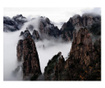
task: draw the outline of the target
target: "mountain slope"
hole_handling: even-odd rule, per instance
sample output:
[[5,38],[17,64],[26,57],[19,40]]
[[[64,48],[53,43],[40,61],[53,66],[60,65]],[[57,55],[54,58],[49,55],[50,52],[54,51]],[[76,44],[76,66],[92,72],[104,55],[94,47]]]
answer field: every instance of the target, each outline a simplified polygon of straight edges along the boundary
[[[4,17],[4,29],[2,29],[6,32],[7,31],[13,31],[20,30],[23,26],[24,30],[28,30],[31,34],[34,39],[36,40],[40,40],[53,38],[57,39],[57,38],[59,39],[60,38],[65,41],[72,41],[73,37],[73,32],[74,30],[78,31],[81,28],[87,28],[92,34],[96,36],[100,36],[101,34],[101,16],[97,15],[89,14],[83,14],[82,16],[78,15],[75,15],[72,17],[66,22],[62,25],[61,29],[57,29],[59,28],[50,22],[49,18],[45,17],[34,18],[29,21],[24,17],[21,15],[14,16],[12,19],[8,17]],[[27,26],[25,25],[26,26],[24,29],[24,22],[25,24],[26,22]],[[24,31],[21,32],[24,33],[26,31],[22,32]]]
[[86,29],[82,28],[77,32],[78,31],[74,31],[72,46],[70,51],[68,59],[65,62],[61,53],[59,53],[56,55],[50,60],[49,61],[45,69],[45,80],[85,80],[85,81],[89,80],[93,81],[92,80],[98,81],[101,80],[101,40],[99,39],[94,42],[92,42],[92,38],[89,31]]

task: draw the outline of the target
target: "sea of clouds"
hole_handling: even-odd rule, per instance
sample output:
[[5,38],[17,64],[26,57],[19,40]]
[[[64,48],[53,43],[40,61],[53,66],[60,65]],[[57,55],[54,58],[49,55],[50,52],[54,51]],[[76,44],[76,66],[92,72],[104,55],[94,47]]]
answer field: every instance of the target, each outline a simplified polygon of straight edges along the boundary
[[[22,80],[23,77],[22,72],[22,62],[18,62],[17,59],[17,49],[16,51],[18,41],[20,38],[19,36],[21,31],[24,31],[30,24],[35,26],[33,27],[37,30],[38,30],[39,18],[38,19],[34,19],[29,21],[25,23],[21,29],[21,30],[14,32],[3,33],[4,37],[4,47],[3,45],[4,51],[4,56],[3,54],[4,58],[4,80]],[[58,40],[52,39],[48,40],[46,39],[42,41],[39,41],[35,42],[37,50],[39,57],[40,65],[42,73],[44,72],[44,69],[50,59],[56,54],[60,51],[65,58],[66,59],[68,55],[68,54],[70,51],[71,46],[71,42],[62,42],[59,38]],[[32,32],[31,30],[30,32]]]

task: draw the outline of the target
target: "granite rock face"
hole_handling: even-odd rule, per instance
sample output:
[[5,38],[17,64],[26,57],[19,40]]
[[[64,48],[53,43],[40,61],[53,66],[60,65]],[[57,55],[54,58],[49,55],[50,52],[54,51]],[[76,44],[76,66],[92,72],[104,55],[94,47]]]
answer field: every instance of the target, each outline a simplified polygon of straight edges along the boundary
[[54,57],[50,60],[49,61],[46,67],[45,68],[44,74],[45,78],[45,80],[59,80],[61,75],[60,74],[60,73],[64,67],[65,61],[62,55],[61,56],[61,52],[60,51],[57,55],[53,56]]
[[17,46],[17,57],[18,61],[21,61],[22,60],[23,50],[23,40],[19,40]]
[[39,60],[38,53],[34,42],[30,35],[28,36],[23,40],[20,40],[17,46],[17,51],[18,61],[22,60],[23,58],[23,63],[22,68],[23,66],[22,70],[23,68],[23,79],[26,80],[36,80],[37,79],[40,74],[41,76],[41,72]]
[[[68,60],[66,62],[65,67],[66,71],[67,69],[68,75],[67,79],[70,80],[100,80],[101,78],[101,55],[100,57],[101,49],[101,43],[96,40],[94,44],[92,41],[91,35],[87,29],[81,29],[77,32],[79,33],[74,32],[74,37],[71,50],[69,56]],[[94,45],[98,44],[97,45],[97,46]],[[97,50],[94,49],[99,49]],[[98,48],[95,48],[96,47]]]
[[39,29],[41,36],[41,38],[47,38],[52,37],[56,38],[59,37],[60,33],[60,31],[57,26],[55,26],[50,22],[49,18],[41,17],[40,20],[39,25]]
[[69,54],[68,59],[65,61],[62,56],[62,59],[60,59],[61,57],[58,59],[59,54],[52,58],[50,62],[49,60],[47,67],[45,69],[45,76],[46,80],[97,80],[95,81],[101,80],[101,42],[100,37],[97,41],[97,38],[93,43],[91,34],[86,28],[82,28],[78,31],[75,30],[73,33],[73,38],[72,47]]
[[78,15],[75,15],[69,19],[66,23],[64,23],[60,30],[61,30],[61,36],[64,40],[69,41],[73,39],[73,32],[76,28],[77,32],[80,28],[87,28],[92,34],[96,35],[96,36],[101,34],[101,29],[100,31],[101,27],[101,17],[99,15],[87,14],[83,14],[82,16]]

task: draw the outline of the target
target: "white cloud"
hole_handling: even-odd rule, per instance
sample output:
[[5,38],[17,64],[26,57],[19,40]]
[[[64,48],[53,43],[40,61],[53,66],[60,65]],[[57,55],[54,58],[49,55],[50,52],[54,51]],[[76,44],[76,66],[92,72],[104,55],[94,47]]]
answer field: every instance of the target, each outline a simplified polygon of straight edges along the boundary
[[59,23],[63,22],[67,22],[69,19],[71,17],[76,14],[78,14],[82,15],[84,13],[89,12],[90,13],[91,12],[100,14],[100,8],[94,8],[90,7],[92,8],[88,8],[84,7],[86,8],[81,7],[71,8],[53,8],[49,7],[51,8],[4,8],[4,16],[7,16],[12,17],[18,14],[21,14],[26,17],[30,18],[38,16],[44,16],[49,18],[52,22],[57,23],[56,25],[55,23],[56,27],[57,25],[60,29],[62,25],[60,24],[57,24]]
[[[3,45],[4,51],[4,80],[22,80],[22,69],[18,69],[20,70],[14,74],[13,74],[16,68],[21,64],[23,63],[18,63],[17,60],[17,52],[16,47],[19,39],[19,35],[21,31],[15,31],[17,32],[8,33],[4,33],[4,47]],[[39,56],[40,65],[42,73],[43,71],[44,73],[44,69],[50,59],[56,54],[60,51],[62,52],[62,54],[65,58],[67,57],[71,47],[71,43],[70,42],[68,43],[61,43],[61,42],[57,40],[58,41],[51,40],[47,41],[49,40],[46,40],[42,41],[36,42],[37,51]],[[44,48],[43,46],[44,44]]]
[[[64,22],[66,21],[72,16],[76,14],[80,14],[81,15],[86,12],[93,12],[98,14],[99,12],[100,14],[100,8],[32,8],[34,9],[28,8],[5,8],[4,11],[4,16],[8,16],[10,17],[14,16],[18,14],[22,14],[22,15],[27,17],[30,18],[35,17],[40,15],[41,16],[45,16],[47,17],[57,25],[61,25],[62,23],[60,22]],[[18,66],[16,54],[16,48],[19,37],[19,35],[21,31],[21,30],[13,33],[4,33],[4,79],[7,80],[21,80],[22,78],[21,71],[15,78],[12,74],[13,70]],[[58,53],[60,50],[64,56],[65,57],[66,57],[70,50],[71,44],[72,43],[66,43],[68,44],[57,42],[59,43],[55,43],[55,41],[48,41],[46,40],[42,42],[37,42],[36,44],[39,55],[39,56],[41,67],[42,72],[44,72],[44,69],[47,64],[48,60],[52,58],[53,56],[54,55]],[[27,25],[35,23],[36,25],[33,25],[37,27],[37,25],[36,23],[39,21],[32,20],[34,21],[28,22],[24,25],[22,29],[23,30],[26,29]],[[43,44],[46,47],[44,48],[43,49]],[[59,23],[61,24],[56,24]]]
[[82,14],[85,13],[93,13],[99,15],[101,15],[101,8],[97,7],[97,8],[88,9],[82,10]]
[[37,15],[49,17],[52,21],[57,22],[67,21],[69,18],[70,17],[74,15],[75,14],[80,14],[80,15],[85,12],[93,12],[100,13],[100,8],[88,8],[84,7],[86,8],[80,7],[76,8],[5,8],[4,11],[4,16],[10,16],[11,17],[18,14],[22,14],[27,17],[31,16],[32,17],[39,16]]

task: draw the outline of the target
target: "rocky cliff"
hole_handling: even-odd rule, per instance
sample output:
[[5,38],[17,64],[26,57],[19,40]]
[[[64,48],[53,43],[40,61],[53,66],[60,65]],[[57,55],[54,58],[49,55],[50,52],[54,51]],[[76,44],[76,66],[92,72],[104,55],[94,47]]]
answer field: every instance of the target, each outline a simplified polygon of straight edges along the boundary
[[63,24],[60,30],[61,30],[61,36],[64,40],[69,41],[73,39],[73,32],[76,28],[77,32],[80,28],[86,28],[93,34],[97,36],[101,35],[101,16],[92,14],[83,14],[82,16],[78,15],[75,15],[68,20],[68,21]]
[[60,80],[61,75],[62,77],[61,73],[64,68],[65,61],[62,55],[61,56],[61,52],[60,51],[57,55],[53,56],[54,57],[50,60],[49,61],[46,67],[45,68],[44,74],[45,78],[45,80]]
[[[76,15],[70,18],[67,23],[64,23],[64,24],[60,30],[55,26],[52,24],[48,18],[41,17],[40,19],[39,26],[39,30],[35,30],[34,27],[35,26],[29,25],[26,29],[26,30],[21,32],[20,35],[20,36],[24,38],[21,40],[19,40],[17,47],[17,57],[18,61],[23,61],[22,67],[23,73],[23,79],[26,80],[37,80],[38,76],[40,80],[41,76],[42,77],[46,80],[101,80],[101,35],[101,20],[100,16],[96,16],[88,14],[81,15],[83,16]],[[42,76],[41,73],[39,59],[36,47],[34,41],[34,40],[38,40],[49,39],[53,37],[54,38],[61,38],[65,41],[71,41],[73,38],[72,45],[72,46],[68,56],[67,60],[65,60],[61,53],[62,52],[60,52],[54,56],[53,57],[48,63],[44,70],[44,74]],[[12,22],[9,17],[8,20],[4,21],[5,24],[3,25],[9,25],[8,27],[12,25],[13,30],[10,28],[11,29],[6,28],[6,30],[15,31],[19,29],[20,26],[15,26],[16,22],[15,24],[14,19],[17,23],[19,22],[21,24],[19,21],[21,16],[17,16],[12,19]],[[25,23],[23,22],[22,22],[23,25]],[[8,26],[4,26],[4,28],[6,27]]]
[[[77,33],[75,30],[72,44],[72,46],[69,56],[68,61],[67,59],[65,66],[65,70],[69,73],[65,73],[68,74],[67,80],[100,80],[101,78],[101,55],[100,57],[101,49],[101,44],[99,39],[98,43],[96,39],[95,43],[93,42],[92,41],[91,33],[86,29],[80,29]],[[97,46],[94,45],[97,44]],[[97,49],[99,50],[96,50]]]
[[23,79],[26,80],[36,80],[37,79],[40,74],[41,76],[41,71],[40,66],[38,53],[34,42],[30,35],[29,35],[23,40],[19,40],[17,47],[17,55],[18,61],[24,60],[23,61],[22,67],[23,71]]
[[[45,76],[46,80],[101,80],[101,44],[100,39],[94,41],[96,42],[94,42],[92,41],[92,37],[90,32],[86,28],[82,28],[78,31],[74,31],[73,38],[72,47],[69,54],[68,58],[65,62],[63,58],[64,57],[58,59],[58,57],[54,56],[50,62],[49,60],[47,67],[45,69]],[[59,54],[58,55],[59,57]]]
[[50,18],[42,17],[40,19],[39,25],[39,29],[41,36],[42,40],[44,38],[49,39],[49,37],[58,38],[60,34],[60,31],[57,26],[54,26],[54,24],[52,24],[50,20],[48,19]]

